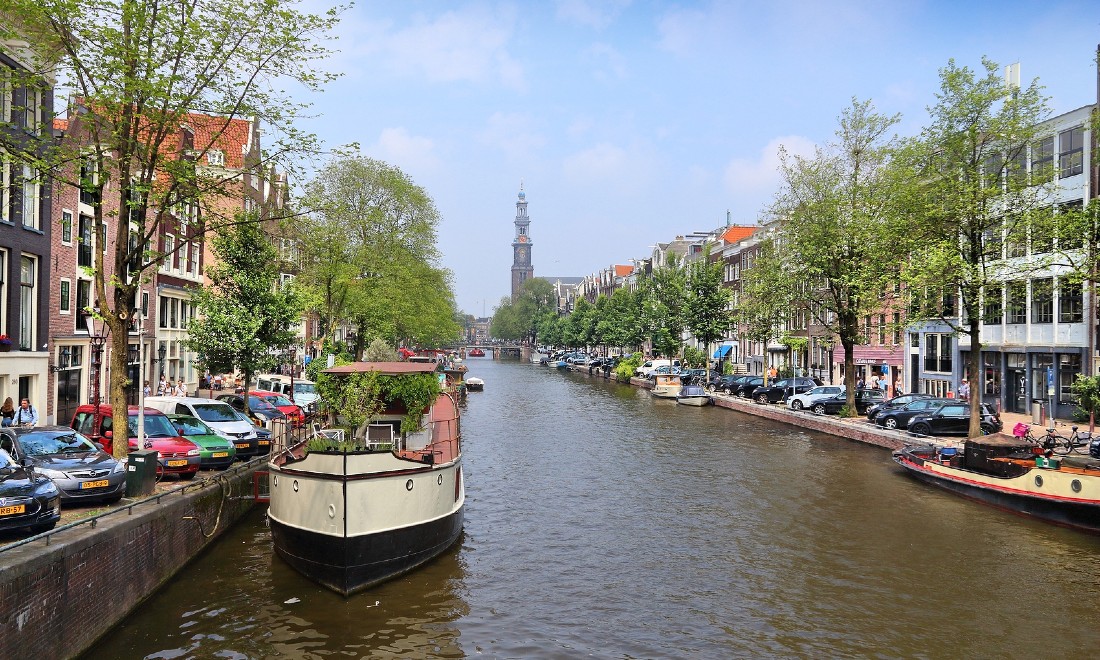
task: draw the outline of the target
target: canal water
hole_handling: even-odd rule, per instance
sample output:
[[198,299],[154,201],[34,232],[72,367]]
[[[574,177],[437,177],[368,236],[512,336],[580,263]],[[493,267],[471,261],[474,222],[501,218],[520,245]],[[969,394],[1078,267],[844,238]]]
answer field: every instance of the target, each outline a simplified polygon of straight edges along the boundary
[[485,379],[485,392],[471,393],[463,417],[467,495],[465,535],[452,550],[421,570],[346,600],[314,585],[275,558],[260,507],[89,652],[86,658],[170,658],[485,657],[495,658],[970,657],[1077,657],[1100,644],[1100,538],[1014,516],[919,484],[897,470],[883,450],[721,409],[698,409],[653,399],[643,390],[529,364],[472,358],[469,375]]

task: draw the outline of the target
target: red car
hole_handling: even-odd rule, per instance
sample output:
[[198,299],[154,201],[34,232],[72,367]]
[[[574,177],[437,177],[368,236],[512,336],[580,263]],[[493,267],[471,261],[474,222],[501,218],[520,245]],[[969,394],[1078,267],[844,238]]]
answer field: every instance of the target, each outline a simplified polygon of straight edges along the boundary
[[[191,480],[199,471],[201,459],[198,445],[180,436],[169,418],[160,411],[146,407],[144,411],[144,430],[146,438],[146,448],[158,451],[157,475],[176,474],[183,480]],[[95,405],[85,404],[78,407],[70,427],[89,437],[99,435],[99,441],[107,453],[112,453],[112,446],[114,424],[112,407],[105,404],[99,406],[99,428],[95,430]],[[129,406],[127,423],[129,439],[129,451],[141,449],[137,444],[138,406]]]
[[285,395],[273,391],[253,390],[249,394],[259,398],[272,405],[285,415],[292,426],[297,427],[305,423],[305,416],[301,408],[295,404]]

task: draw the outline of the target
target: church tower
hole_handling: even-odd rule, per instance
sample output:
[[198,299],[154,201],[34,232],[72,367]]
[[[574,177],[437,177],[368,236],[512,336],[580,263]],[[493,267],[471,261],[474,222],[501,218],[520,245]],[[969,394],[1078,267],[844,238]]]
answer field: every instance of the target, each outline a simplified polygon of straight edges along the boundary
[[521,183],[516,205],[517,211],[515,222],[515,236],[512,244],[514,255],[513,265],[511,269],[511,294],[513,301],[517,299],[525,281],[533,277],[533,270],[531,254],[532,243],[529,234],[529,226],[530,222],[527,212],[527,204],[522,182]]

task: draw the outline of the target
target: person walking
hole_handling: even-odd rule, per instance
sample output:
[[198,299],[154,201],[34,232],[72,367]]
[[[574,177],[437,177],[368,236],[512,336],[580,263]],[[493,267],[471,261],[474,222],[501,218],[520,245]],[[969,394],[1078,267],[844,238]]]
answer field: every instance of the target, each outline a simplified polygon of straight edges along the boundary
[[37,410],[30,404],[28,399],[24,398],[21,401],[20,408],[15,412],[14,421],[15,426],[28,427],[34,427],[39,421],[39,416]]
[[147,379],[144,383],[143,388],[143,392],[144,396],[150,396],[151,394],[151,389],[150,384],[148,380]]
[[970,393],[970,387],[968,381],[964,381],[960,385],[958,389],[958,393],[959,399],[963,401],[967,401]]
[[177,384],[174,390],[174,396],[187,397],[187,389],[182,379],[178,379]]
[[157,389],[157,396],[163,396],[168,394],[168,386],[164,374],[161,374]]
[[0,423],[4,427],[10,427],[14,425],[15,408],[12,397],[7,397],[0,409]]

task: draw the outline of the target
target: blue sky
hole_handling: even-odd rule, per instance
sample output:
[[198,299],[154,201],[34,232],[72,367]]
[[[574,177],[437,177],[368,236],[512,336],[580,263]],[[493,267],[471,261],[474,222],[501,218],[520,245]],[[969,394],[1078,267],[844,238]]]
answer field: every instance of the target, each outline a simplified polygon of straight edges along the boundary
[[356,142],[367,155],[400,167],[433,197],[443,219],[439,232],[444,266],[453,271],[457,305],[468,314],[487,315],[510,290],[515,204],[521,180],[528,198],[535,276],[579,276],[650,254],[649,246],[688,232],[725,225],[727,209],[735,224],[753,224],[778,189],[777,146],[803,153],[832,138],[838,116],[854,97],[873,100],[882,113],[902,113],[901,135],[918,133],[938,86],[938,71],[950,59],[977,69],[983,55],[1002,65],[1020,61],[1023,80],[1040,79],[1056,115],[1097,101],[1095,50],[1100,38],[1100,13],[1091,2],[666,2],[659,0],[567,0],[536,2],[363,1],[344,14],[330,67],[344,76],[312,100],[317,119],[303,125],[332,146]]

